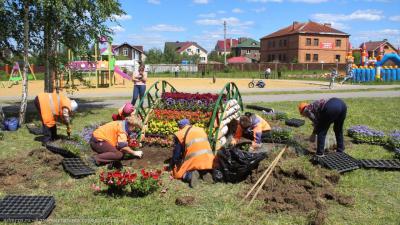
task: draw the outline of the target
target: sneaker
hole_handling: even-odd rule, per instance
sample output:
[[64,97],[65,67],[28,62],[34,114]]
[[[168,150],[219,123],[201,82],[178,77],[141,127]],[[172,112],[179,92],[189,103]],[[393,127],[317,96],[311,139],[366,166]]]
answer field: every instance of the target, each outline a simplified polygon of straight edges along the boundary
[[326,156],[323,154],[315,154],[312,159],[313,162],[319,164],[320,163],[322,158]]
[[189,183],[189,186],[192,188],[196,188],[198,186],[200,175],[198,171],[196,170],[194,171],[192,171],[192,172],[191,176],[192,175],[191,179]]

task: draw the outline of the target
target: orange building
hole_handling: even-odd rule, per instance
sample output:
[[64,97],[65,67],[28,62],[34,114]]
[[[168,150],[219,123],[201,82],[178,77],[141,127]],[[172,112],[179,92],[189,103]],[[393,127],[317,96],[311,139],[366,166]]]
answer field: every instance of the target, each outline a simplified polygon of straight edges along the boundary
[[281,62],[288,63],[292,62],[305,63],[345,63],[345,58],[348,50],[349,42],[349,34],[343,32],[336,29],[332,28],[330,24],[322,24],[311,21],[303,23],[295,22],[289,26],[268,35],[260,39],[261,40],[260,61],[263,62]]

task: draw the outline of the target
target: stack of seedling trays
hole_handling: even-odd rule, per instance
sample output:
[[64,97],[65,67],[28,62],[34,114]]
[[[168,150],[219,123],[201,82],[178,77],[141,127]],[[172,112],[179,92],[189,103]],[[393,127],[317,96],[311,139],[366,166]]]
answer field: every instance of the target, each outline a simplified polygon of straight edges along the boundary
[[357,160],[353,158],[345,153],[341,153],[335,152],[336,153],[331,153],[319,158],[317,163],[329,169],[335,170],[340,173],[342,173],[354,170],[360,168]]
[[64,158],[62,162],[63,167],[72,177],[77,178],[81,178],[86,176],[91,175],[95,173],[95,171],[84,163],[80,158]]
[[31,134],[37,135],[41,135],[43,134],[42,129],[41,127],[37,127],[36,125],[31,123],[32,124],[27,124],[26,126],[28,130]]
[[268,108],[254,105],[247,105],[246,107],[247,109],[251,109],[255,110],[260,111],[270,112],[274,110],[272,108]]
[[51,213],[55,206],[55,200],[53,196],[7,196],[0,201],[0,220],[11,222],[26,222],[38,220],[45,220]]
[[292,118],[293,119],[289,119],[285,120],[285,124],[288,126],[295,127],[299,127],[304,125],[305,123],[305,121],[304,120]]
[[367,168],[381,169],[392,170],[400,170],[400,160],[390,160],[372,159],[360,159],[362,160],[358,160],[360,167]]
[[47,142],[46,144],[46,148],[50,151],[56,154],[58,154],[66,158],[73,158],[77,157],[76,155],[69,151],[61,147],[55,143],[53,142]]

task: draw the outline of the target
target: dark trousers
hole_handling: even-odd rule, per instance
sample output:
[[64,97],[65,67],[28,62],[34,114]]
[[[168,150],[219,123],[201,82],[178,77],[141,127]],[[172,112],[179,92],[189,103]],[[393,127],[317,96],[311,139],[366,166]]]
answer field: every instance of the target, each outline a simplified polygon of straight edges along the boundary
[[131,103],[133,105],[135,105],[137,99],[139,96],[139,102],[140,100],[144,95],[146,90],[146,85],[134,85],[133,93],[133,97]]
[[41,114],[40,103],[38,99],[38,97],[37,96],[34,100],[34,103],[37,110],[40,116],[41,122],[42,120],[42,131],[44,136],[43,141],[44,142],[52,141],[57,139],[57,126],[55,125],[52,127],[48,127],[43,123],[43,119]]
[[99,141],[92,137],[90,141],[90,145],[93,151],[97,152],[98,153],[95,157],[96,162],[102,164],[106,164],[112,162],[121,160],[123,156],[123,153],[116,149],[116,147],[111,145],[111,144],[106,141]]
[[333,127],[335,134],[337,145],[337,152],[344,152],[345,149],[343,135],[343,125],[346,117],[347,111],[347,107],[345,103],[340,99],[336,98],[332,98],[327,102],[322,110],[316,129],[317,137],[317,154],[324,154],[325,141],[327,133],[331,124],[334,123]]

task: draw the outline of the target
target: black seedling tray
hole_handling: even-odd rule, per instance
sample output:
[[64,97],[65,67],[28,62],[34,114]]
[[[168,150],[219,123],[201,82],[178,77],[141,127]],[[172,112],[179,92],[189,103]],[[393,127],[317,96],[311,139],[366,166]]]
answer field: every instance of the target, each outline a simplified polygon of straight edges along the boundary
[[80,178],[86,176],[91,175],[95,173],[95,171],[84,163],[80,158],[64,158],[62,162],[63,167],[72,177],[76,178]]
[[285,120],[285,124],[289,126],[295,127],[299,127],[304,125],[305,124],[305,120],[298,119],[292,118],[293,119],[289,119]]
[[47,142],[49,143],[46,143],[46,148],[50,151],[54,153],[59,154],[66,158],[76,158],[77,156],[73,153],[65,149],[58,146],[58,145],[51,142]]
[[53,196],[7,196],[0,201],[0,220],[5,220],[10,222],[25,221],[43,220],[47,218],[55,207],[55,200]]
[[353,158],[345,153],[340,153],[334,152],[336,153],[331,153],[319,158],[318,161],[319,164],[327,168],[338,171],[340,173],[341,173],[357,169],[359,169],[358,161]]
[[263,111],[263,110],[267,112],[273,111],[271,110],[273,109],[264,107],[253,105],[247,105],[246,107],[247,109],[251,109],[259,111]]
[[370,159],[361,159],[360,161],[359,159],[359,164],[361,167],[368,168],[386,169],[399,170],[400,168],[400,160],[388,160]]
[[41,127],[37,127],[36,125],[32,124],[27,124],[26,126],[28,130],[31,134],[37,135],[41,135],[43,134],[42,129]]

